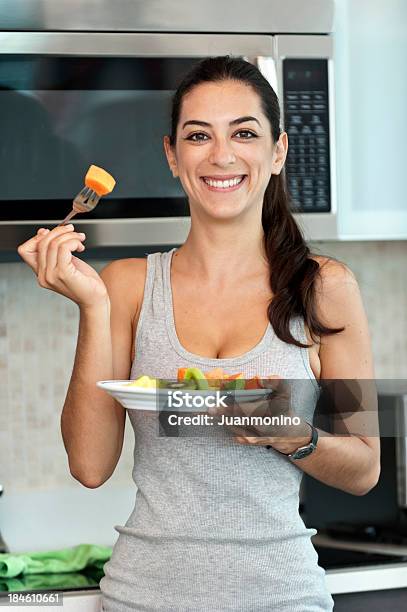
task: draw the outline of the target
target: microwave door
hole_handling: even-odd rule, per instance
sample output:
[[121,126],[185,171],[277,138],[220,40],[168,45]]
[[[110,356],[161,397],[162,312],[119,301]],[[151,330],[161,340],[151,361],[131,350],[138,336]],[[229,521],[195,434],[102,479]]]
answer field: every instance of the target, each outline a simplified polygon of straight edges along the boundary
[[[9,250],[25,240],[41,225],[51,225],[60,221],[70,208],[73,195],[79,191],[84,174],[91,163],[107,168],[117,180],[117,188],[91,214],[78,216],[75,222],[87,233],[89,246],[176,245],[186,240],[190,222],[188,206],[181,185],[171,177],[163,151],[162,138],[168,131],[170,98],[181,78],[200,58],[226,54],[248,58],[259,66],[275,87],[276,82],[272,36],[233,35],[147,34],[24,32],[2,32],[0,36],[0,103],[9,115],[8,130],[10,138],[3,139],[8,181],[0,186],[0,248]],[[11,159],[23,159],[26,163],[12,167]]]
[[335,121],[333,62],[333,43],[331,37],[322,35],[309,36],[301,35],[280,35],[275,37],[275,49],[278,87],[283,113],[284,128],[288,135],[289,145],[286,167],[288,186],[297,213],[296,217],[307,238],[315,240],[338,239],[336,186]]

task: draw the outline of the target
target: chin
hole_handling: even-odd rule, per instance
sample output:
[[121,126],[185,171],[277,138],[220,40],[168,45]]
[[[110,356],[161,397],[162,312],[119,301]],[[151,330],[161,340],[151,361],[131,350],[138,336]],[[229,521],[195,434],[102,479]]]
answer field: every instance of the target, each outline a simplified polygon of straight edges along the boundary
[[203,207],[207,215],[213,218],[220,219],[232,219],[238,217],[241,213],[243,209],[241,206],[237,207],[238,206],[229,206],[231,205],[225,206],[226,205],[221,206],[217,205],[218,206],[209,207],[207,206]]

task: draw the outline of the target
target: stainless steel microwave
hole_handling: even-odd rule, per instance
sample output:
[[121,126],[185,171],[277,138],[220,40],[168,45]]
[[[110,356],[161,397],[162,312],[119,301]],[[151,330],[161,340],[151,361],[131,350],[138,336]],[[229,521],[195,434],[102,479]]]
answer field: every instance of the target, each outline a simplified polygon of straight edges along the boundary
[[98,2],[98,15],[93,14],[84,0],[76,0],[74,11],[70,2],[32,1],[28,10],[18,12],[19,3],[0,0],[0,228],[0,250],[11,250],[34,233],[40,225],[51,226],[64,218],[70,208],[73,196],[81,189],[85,172],[91,163],[107,168],[117,178],[117,188],[90,214],[77,216],[74,224],[87,233],[87,246],[176,245],[185,241],[190,222],[187,200],[179,182],[174,180],[168,168],[162,145],[163,135],[169,133],[169,114],[171,95],[184,75],[200,58],[225,54],[243,57],[257,65],[279,95],[284,125],[289,137],[289,152],[286,164],[287,179],[299,222],[310,240],[337,238],[337,220],[335,150],[334,70],[332,36],[333,2],[314,0],[312,12],[297,0],[285,3],[257,0],[232,12],[228,3],[211,0],[191,11],[192,3],[181,0],[123,3],[119,9],[115,3]]

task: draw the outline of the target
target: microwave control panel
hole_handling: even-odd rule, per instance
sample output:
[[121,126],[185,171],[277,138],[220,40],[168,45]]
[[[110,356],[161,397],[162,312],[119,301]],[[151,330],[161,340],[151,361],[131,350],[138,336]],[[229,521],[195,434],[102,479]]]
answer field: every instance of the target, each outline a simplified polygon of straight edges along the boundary
[[283,59],[284,115],[285,128],[289,139],[289,144],[286,167],[288,186],[295,211],[306,213],[331,212],[330,150],[329,133],[329,116],[327,59]]

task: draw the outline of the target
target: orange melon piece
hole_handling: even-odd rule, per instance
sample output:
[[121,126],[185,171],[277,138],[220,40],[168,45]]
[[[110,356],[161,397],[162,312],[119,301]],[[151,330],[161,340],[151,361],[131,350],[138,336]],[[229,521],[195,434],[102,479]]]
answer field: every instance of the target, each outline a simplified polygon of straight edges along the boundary
[[205,377],[208,381],[209,386],[212,388],[219,388],[220,386],[220,382],[223,378],[224,377],[224,373],[223,368],[218,367],[211,370],[207,372],[205,372]]
[[252,378],[246,380],[245,383],[245,390],[254,389],[261,389],[262,387],[261,382],[261,378],[257,375]]
[[223,379],[224,375],[223,368],[218,367],[211,370],[205,373],[205,376],[207,380],[212,380]]
[[226,380],[230,380],[241,379],[243,378],[243,374],[241,373],[237,373],[239,374],[229,375],[224,375],[223,379]]
[[177,376],[177,380],[180,382],[184,380],[186,372],[188,368],[186,367],[181,367],[183,368],[178,368]]
[[96,192],[100,197],[109,193],[113,190],[116,183],[115,179],[105,170],[92,164],[89,168],[85,177],[85,185]]

